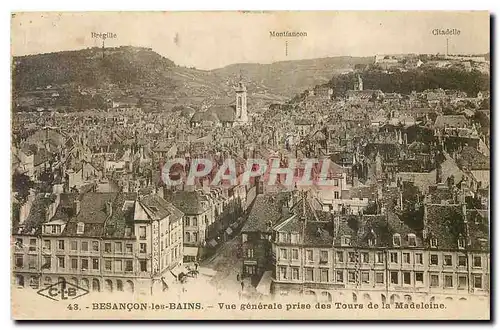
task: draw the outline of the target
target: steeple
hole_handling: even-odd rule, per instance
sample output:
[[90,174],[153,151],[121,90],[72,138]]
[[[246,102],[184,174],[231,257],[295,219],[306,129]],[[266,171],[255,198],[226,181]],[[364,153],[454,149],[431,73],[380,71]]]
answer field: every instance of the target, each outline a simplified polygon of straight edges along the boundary
[[235,89],[236,95],[236,121],[241,122],[247,122],[248,120],[247,107],[247,92],[246,87],[240,79],[239,83]]

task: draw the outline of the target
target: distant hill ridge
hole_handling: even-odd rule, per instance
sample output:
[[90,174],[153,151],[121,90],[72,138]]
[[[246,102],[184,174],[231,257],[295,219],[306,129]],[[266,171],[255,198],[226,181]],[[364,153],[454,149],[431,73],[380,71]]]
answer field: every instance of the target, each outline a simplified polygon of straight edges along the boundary
[[249,93],[257,98],[268,99],[277,98],[287,99],[302,91],[327,82],[337,73],[352,70],[356,64],[366,64],[373,61],[373,57],[337,57],[278,62],[270,64],[232,64],[222,68],[207,71],[178,66],[172,61],[149,48],[128,46],[112,48],[102,48],[98,47],[76,50],[14,57],[13,62],[12,79],[14,91],[20,92],[50,85],[65,85],[97,88],[112,84],[122,88],[130,89],[147,97],[163,98],[169,102],[176,103],[198,101],[206,97],[226,97],[232,95],[232,85],[237,82],[241,73],[248,87]]

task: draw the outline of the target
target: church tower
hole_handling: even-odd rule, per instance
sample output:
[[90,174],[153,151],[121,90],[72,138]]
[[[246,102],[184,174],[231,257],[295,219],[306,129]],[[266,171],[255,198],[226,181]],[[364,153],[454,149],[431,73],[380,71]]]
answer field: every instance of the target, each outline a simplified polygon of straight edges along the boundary
[[236,116],[235,120],[238,122],[247,122],[248,120],[247,105],[247,93],[246,86],[240,81],[238,85],[235,90],[236,94]]
[[357,76],[357,80],[354,85],[354,90],[359,91],[363,91],[363,81],[360,75],[358,74]]

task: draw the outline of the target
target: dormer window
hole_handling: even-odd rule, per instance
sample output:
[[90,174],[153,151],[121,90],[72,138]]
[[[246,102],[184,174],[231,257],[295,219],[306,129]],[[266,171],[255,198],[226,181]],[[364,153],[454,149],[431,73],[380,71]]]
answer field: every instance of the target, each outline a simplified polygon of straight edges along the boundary
[[435,238],[431,238],[430,241],[430,247],[433,248],[437,248],[437,239]]
[[84,229],[85,225],[83,222],[78,222],[77,225],[77,234],[81,235],[82,234],[84,233]]
[[375,238],[369,238],[368,241],[368,245],[371,247],[375,245],[376,243],[376,242]]
[[401,238],[400,234],[394,234],[393,237],[393,246],[397,247],[401,246]]
[[458,248],[461,249],[465,249],[465,239],[461,237],[458,240]]
[[341,246],[350,246],[351,244],[351,236],[342,236],[341,241]]
[[408,234],[408,245],[411,247],[416,247],[416,238],[415,234]]

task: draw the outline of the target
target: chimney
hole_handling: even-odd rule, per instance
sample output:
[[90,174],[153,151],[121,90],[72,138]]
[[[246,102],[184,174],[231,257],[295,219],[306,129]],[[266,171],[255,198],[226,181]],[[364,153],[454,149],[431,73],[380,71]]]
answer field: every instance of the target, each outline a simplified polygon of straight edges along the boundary
[[112,216],[112,202],[108,201],[107,203],[106,201],[106,213],[108,216]]
[[75,215],[78,215],[80,211],[80,200],[76,199],[74,202],[74,207]]

